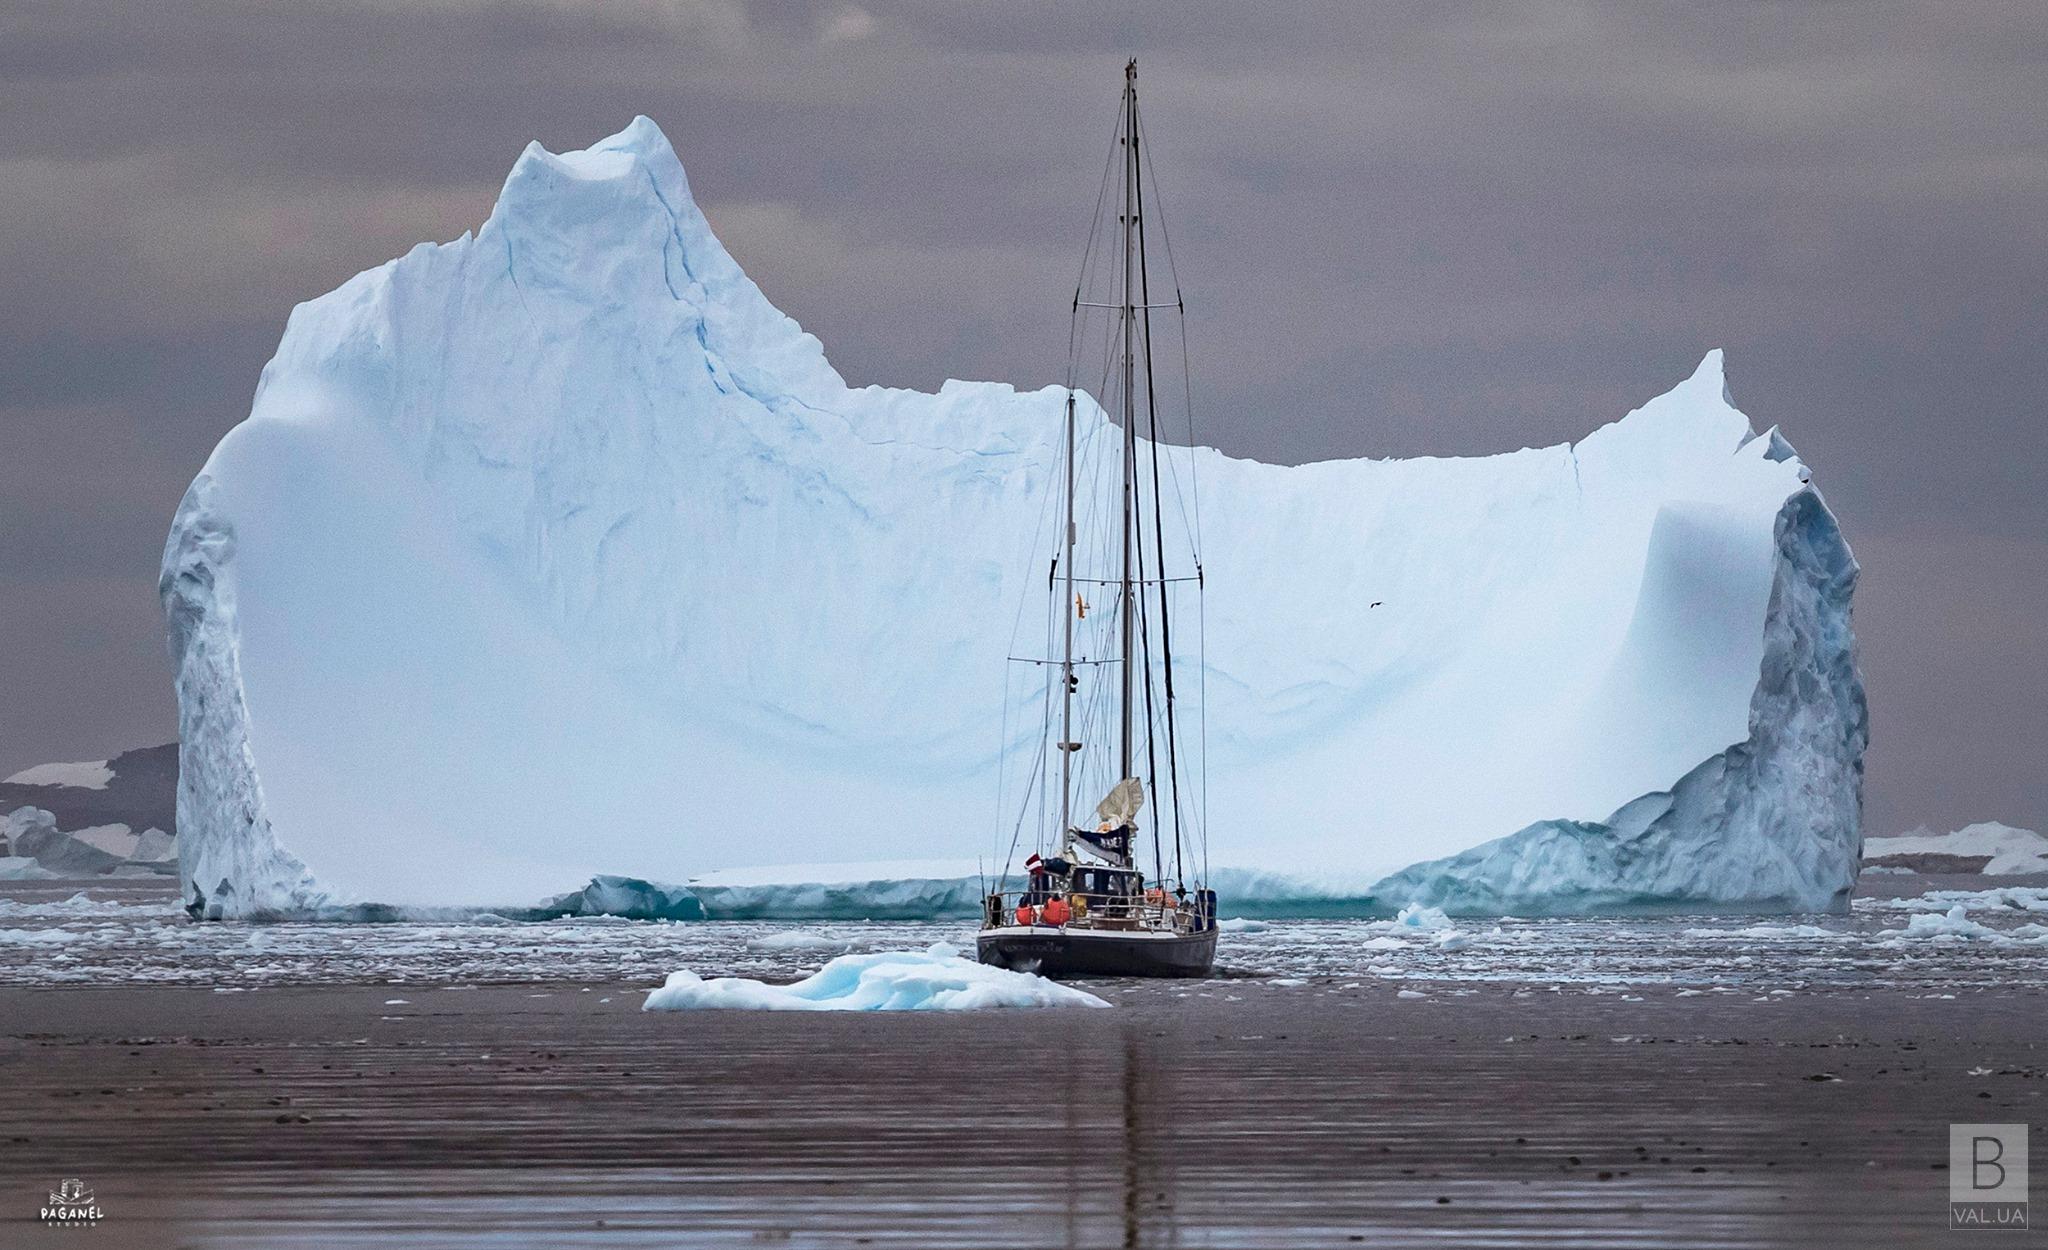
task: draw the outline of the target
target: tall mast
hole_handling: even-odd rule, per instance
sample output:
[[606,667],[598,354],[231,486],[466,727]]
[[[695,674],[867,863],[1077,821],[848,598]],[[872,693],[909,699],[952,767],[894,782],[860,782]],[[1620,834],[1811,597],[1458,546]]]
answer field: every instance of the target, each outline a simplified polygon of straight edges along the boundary
[[1072,739],[1072,703],[1075,684],[1073,657],[1074,620],[1077,604],[1074,585],[1075,511],[1074,489],[1075,471],[1075,396],[1070,388],[1066,403],[1065,426],[1065,527],[1061,560],[1064,573],[1064,606],[1062,612],[1064,631],[1062,662],[1062,711],[1060,744],[1060,834],[1063,857],[1071,857],[1071,761],[1077,745]]
[[1135,184],[1138,174],[1136,146],[1136,62],[1134,57],[1126,66],[1124,144],[1126,156],[1123,201],[1123,297],[1122,318],[1123,462],[1121,612],[1121,690],[1120,780],[1133,775],[1133,687],[1136,666],[1133,651],[1135,614],[1138,609],[1133,586],[1135,461],[1134,345],[1135,291],[1133,282],[1135,206]]

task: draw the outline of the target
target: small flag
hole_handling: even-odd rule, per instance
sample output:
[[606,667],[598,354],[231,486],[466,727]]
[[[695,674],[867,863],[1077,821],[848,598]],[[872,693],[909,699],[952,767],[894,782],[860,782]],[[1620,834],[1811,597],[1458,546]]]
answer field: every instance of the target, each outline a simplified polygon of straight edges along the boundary
[[1085,619],[1088,613],[1089,607],[1080,593],[1076,591],[1075,598],[1075,605],[1078,618]]
[[1034,853],[1027,858],[1024,866],[1028,872],[1036,873],[1043,869],[1043,860],[1038,854]]

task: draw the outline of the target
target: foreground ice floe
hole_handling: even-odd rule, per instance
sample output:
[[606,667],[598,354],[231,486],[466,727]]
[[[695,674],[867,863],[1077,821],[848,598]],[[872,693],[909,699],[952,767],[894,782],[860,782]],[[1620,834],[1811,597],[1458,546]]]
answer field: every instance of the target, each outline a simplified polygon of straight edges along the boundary
[[1032,975],[988,966],[961,957],[954,948],[938,943],[923,951],[896,951],[840,956],[810,976],[789,985],[774,985],[751,979],[731,977],[705,979],[690,970],[677,970],[644,1001],[645,1010],[728,1009],[823,1011],[890,1011],[1109,1006],[1100,997]]
[[[966,879],[875,870],[835,892],[793,871],[752,886],[717,874],[750,863],[1001,856],[984,829],[1002,758],[1024,765],[1043,688],[1003,677],[1018,603],[1038,589],[1063,392],[950,381],[934,394],[844,384],[817,341],[772,306],[714,237],[665,138],[645,119],[580,153],[526,149],[477,234],[413,251],[295,309],[248,418],[222,440],[182,501],[165,548],[161,580],[181,710],[181,885],[199,914],[241,916],[343,903],[526,908],[605,873],[674,882],[852,918],[956,907]],[[1792,911],[1838,906],[1854,877],[1865,712],[1848,621],[1855,562],[1792,448],[1730,404],[1717,351],[1671,391],[1573,443],[1482,458],[1265,465],[1176,446],[1162,453],[1180,479],[1199,472],[1206,551],[1212,850],[1226,907],[1266,914],[1390,912],[1413,901],[1455,912],[1580,912],[1673,906]],[[1082,441],[1117,437],[1098,405],[1081,398]]]

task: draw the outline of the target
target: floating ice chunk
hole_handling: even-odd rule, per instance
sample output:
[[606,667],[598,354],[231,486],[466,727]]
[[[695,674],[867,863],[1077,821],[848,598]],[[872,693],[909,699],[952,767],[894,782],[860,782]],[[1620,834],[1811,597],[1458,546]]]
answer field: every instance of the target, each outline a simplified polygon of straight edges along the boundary
[[1437,949],[1448,951],[1456,951],[1465,949],[1471,946],[1474,940],[1471,934],[1457,929],[1443,929],[1435,932],[1432,940]]
[[1451,921],[1441,908],[1424,906],[1419,904],[1411,904],[1402,908],[1395,919],[1397,924],[1417,929],[1428,930],[1442,929],[1451,927]]
[[1240,917],[1222,919],[1217,926],[1219,931],[1227,933],[1245,933],[1265,931],[1270,927],[1266,922]]
[[1035,976],[962,959],[943,942],[921,952],[902,951],[840,956],[814,974],[790,985],[773,985],[745,978],[726,977],[707,980],[686,969],[676,971],[642,1004],[645,1010],[724,1009],[838,1011],[970,1010],[991,1008],[1106,1007],[1110,1004],[1091,994]]
[[0,881],[13,880],[52,880],[57,878],[57,874],[41,866],[35,859],[23,856],[0,856]]
[[139,837],[126,823],[110,823],[69,831],[68,836],[77,841],[122,860],[132,859],[139,844]]
[[1997,939],[2001,936],[1997,931],[1968,919],[1966,907],[1958,903],[1944,914],[1922,913],[1913,915],[1905,929],[1898,936],[1904,939],[1936,939],[1949,937],[1974,940]]
[[1424,999],[1428,997],[1425,993],[1409,989],[1403,989],[1398,991],[1396,997],[1400,999],[1409,1000],[1413,1000]]

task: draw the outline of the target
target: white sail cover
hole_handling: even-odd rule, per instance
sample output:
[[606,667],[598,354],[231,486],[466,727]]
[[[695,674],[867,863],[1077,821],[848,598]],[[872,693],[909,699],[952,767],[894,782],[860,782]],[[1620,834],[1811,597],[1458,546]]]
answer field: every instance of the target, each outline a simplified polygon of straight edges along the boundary
[[1116,785],[1098,805],[1096,811],[1098,819],[1109,829],[1113,830],[1127,825],[1135,827],[1137,816],[1145,803],[1143,783],[1137,778],[1125,778]]

